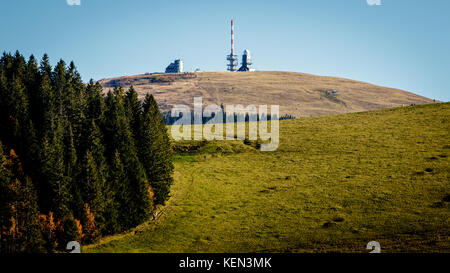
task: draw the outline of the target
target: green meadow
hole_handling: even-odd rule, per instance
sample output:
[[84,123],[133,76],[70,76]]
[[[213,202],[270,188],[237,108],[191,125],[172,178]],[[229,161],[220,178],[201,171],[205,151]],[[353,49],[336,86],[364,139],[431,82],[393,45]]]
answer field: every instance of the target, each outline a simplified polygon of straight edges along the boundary
[[379,241],[382,252],[450,252],[450,133],[450,103],[445,103],[348,114],[280,121],[280,146],[276,152],[260,152],[254,142],[232,141],[192,141],[174,142],[175,180],[169,201],[156,218],[126,233],[103,238],[96,244],[83,247],[84,252],[368,252],[365,247],[369,241]]

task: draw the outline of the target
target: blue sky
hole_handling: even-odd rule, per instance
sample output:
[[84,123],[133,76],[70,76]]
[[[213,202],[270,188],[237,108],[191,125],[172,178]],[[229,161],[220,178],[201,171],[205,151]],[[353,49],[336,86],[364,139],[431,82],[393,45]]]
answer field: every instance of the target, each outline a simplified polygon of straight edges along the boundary
[[235,18],[235,47],[238,54],[248,48],[252,53],[255,69],[290,71],[344,77],[411,91],[427,97],[444,101],[450,101],[450,90],[447,84],[450,72],[450,0],[381,0],[381,6],[369,6],[365,0],[300,0],[286,1],[242,0],[238,1],[192,0],[81,0],[81,6],[69,6],[65,0],[0,0],[0,51],[14,52],[18,50],[27,57],[32,54],[39,58],[45,53],[49,54],[53,65],[61,58],[67,62],[74,60],[84,80],[161,71],[175,58],[182,57],[188,72],[198,68],[204,71],[224,71],[226,67],[225,56],[230,52],[230,19]]

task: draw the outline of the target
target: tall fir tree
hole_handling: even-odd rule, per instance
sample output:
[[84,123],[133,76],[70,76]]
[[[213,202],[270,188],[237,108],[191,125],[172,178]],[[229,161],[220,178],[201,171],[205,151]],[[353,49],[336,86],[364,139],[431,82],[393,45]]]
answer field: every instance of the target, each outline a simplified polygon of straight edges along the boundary
[[139,137],[142,120],[142,105],[138,98],[138,95],[133,86],[132,85],[126,93],[125,102],[125,106],[126,114],[129,118],[130,123],[130,127],[134,137],[136,138]]
[[[149,184],[142,166],[138,158],[134,139],[130,127],[129,121],[124,104],[124,93],[122,88],[115,88],[113,92],[109,92],[106,97],[105,128],[105,136],[109,136],[106,140],[107,145],[107,150],[112,151],[118,151],[121,161],[124,166],[125,175],[123,183],[128,186],[130,196],[124,200],[126,211],[121,212],[121,220],[127,228],[131,227],[148,219],[152,208],[151,200],[149,196]],[[114,155],[109,154],[110,160],[114,160]]]
[[172,176],[174,167],[172,161],[171,145],[166,126],[164,122],[158,106],[153,96],[148,94],[147,94],[143,103],[143,118],[141,132],[139,139],[139,149],[140,159],[143,164],[152,188],[154,192],[155,200],[156,204],[164,204],[167,199],[169,198],[170,188],[173,182]]

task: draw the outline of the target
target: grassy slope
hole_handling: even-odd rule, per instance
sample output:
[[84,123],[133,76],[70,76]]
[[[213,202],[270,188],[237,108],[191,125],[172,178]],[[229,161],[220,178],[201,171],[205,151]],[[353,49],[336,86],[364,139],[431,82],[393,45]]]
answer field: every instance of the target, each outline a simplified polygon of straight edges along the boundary
[[450,169],[448,157],[450,153],[450,103],[341,115],[282,121],[280,125],[280,148],[273,153],[260,152],[239,142],[219,142],[220,150],[241,150],[243,152],[213,153],[216,144],[210,143],[201,149],[210,156],[205,162],[201,154],[177,155],[176,170],[172,197],[160,218],[145,224],[129,233],[105,238],[98,244],[85,249],[94,252],[281,252],[338,251],[365,252],[366,243],[373,240],[379,241],[383,251],[435,252],[450,251],[450,204],[442,200],[450,194]]
[[[192,105],[194,96],[202,96],[204,104],[237,104],[250,105],[272,104],[280,105],[280,114],[292,114],[297,117],[304,117],[364,111],[397,107],[404,105],[432,103],[432,100],[401,90],[378,86],[362,82],[341,78],[311,75],[302,73],[261,71],[257,72],[236,73],[222,72],[205,72],[190,74],[163,74],[128,76],[99,81],[106,87],[113,84],[126,87],[133,85],[142,98],[147,93],[153,93],[163,111],[169,111],[173,105],[179,104]],[[326,91],[336,89],[340,92],[336,95],[327,95]]]

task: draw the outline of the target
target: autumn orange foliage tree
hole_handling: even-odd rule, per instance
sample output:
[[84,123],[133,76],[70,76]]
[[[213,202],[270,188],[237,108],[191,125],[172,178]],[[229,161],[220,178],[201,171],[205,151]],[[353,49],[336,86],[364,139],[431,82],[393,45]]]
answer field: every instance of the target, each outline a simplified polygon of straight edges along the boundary
[[85,219],[85,223],[83,227],[83,236],[82,241],[85,243],[90,243],[94,242],[97,238],[99,234],[98,230],[97,230],[95,222],[95,218],[90,209],[89,205],[86,202],[84,206],[84,210],[85,216],[84,214]]
[[0,205],[0,252],[4,253],[15,252],[38,252],[43,251],[42,245],[43,241],[40,231],[38,208],[34,187],[29,178],[24,175],[21,162],[13,149],[10,150],[9,155],[5,155],[3,151],[3,146],[0,141],[0,197],[2,201]]
[[50,211],[48,215],[42,214],[39,217],[41,225],[41,231],[43,235],[46,242],[45,246],[48,252],[51,252],[55,250],[57,246],[56,231],[57,227],[54,221],[53,212]]

